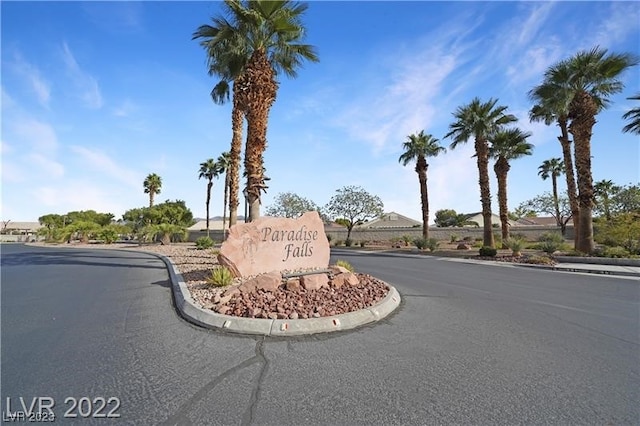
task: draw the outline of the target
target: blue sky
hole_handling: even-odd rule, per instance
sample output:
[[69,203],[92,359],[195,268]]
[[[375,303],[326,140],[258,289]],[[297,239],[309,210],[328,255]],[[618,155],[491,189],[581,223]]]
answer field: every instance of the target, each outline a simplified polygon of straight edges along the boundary
[[[444,138],[456,108],[477,96],[484,100],[494,97],[520,119],[516,126],[533,133],[534,155],[513,162],[509,178],[509,208],[551,189],[551,183],[538,178],[537,167],[546,159],[561,156],[557,127],[529,123],[527,91],[540,82],[546,67],[579,51],[598,45],[617,52],[640,53],[640,4],[627,2],[335,2],[311,1],[305,20],[308,27],[307,42],[317,47],[321,63],[304,65],[295,81],[282,77],[277,100],[271,111],[265,163],[271,186],[262,203],[266,208],[279,192],[294,192],[324,206],[339,187],[358,184],[384,201],[385,209],[420,219],[418,178],[412,166],[403,167],[397,162],[406,136],[424,129],[447,147],[451,141]],[[217,80],[207,75],[204,50],[190,38],[195,29],[220,11],[220,2],[2,2],[1,68],[2,108],[1,148],[2,162],[2,220],[34,221],[43,214],[92,209],[121,216],[125,210],[149,203],[141,185],[147,173],[158,173],[164,181],[158,200],[184,199],[196,217],[204,217],[206,182],[197,178],[199,163],[230,148],[230,106],[215,106],[208,94]],[[624,92],[613,97],[611,107],[599,115],[592,139],[594,179],[610,179],[619,184],[640,182],[639,137],[621,133],[623,113],[634,105],[626,98],[640,91],[640,66],[623,73]],[[452,208],[462,213],[481,210],[472,141],[428,162],[431,221],[437,209]],[[214,185],[211,208],[212,216],[222,214],[222,179]],[[494,206],[498,187],[491,169]]]

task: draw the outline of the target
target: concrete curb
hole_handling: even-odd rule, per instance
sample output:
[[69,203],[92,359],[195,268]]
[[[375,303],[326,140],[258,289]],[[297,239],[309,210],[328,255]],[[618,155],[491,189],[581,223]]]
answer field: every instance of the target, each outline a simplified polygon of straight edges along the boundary
[[585,257],[563,256],[553,256],[557,261],[561,263],[571,263],[590,264],[603,265],[626,266],[640,267],[640,259],[614,258]]
[[514,266],[519,267],[550,270],[562,272],[584,273],[605,275],[616,276],[624,276],[635,277],[640,278],[640,274],[634,272],[628,271],[621,271],[605,270],[582,268],[578,268],[566,267],[555,265],[544,265],[528,264],[522,263],[520,264],[511,264]]
[[163,260],[168,269],[176,307],[182,316],[189,321],[206,328],[217,328],[228,332],[257,335],[276,336],[296,336],[352,329],[367,324],[378,321],[393,312],[400,304],[401,298],[396,289],[388,284],[390,290],[386,297],[378,304],[362,310],[334,316],[308,319],[292,320],[281,320],[246,318],[224,315],[200,308],[192,298],[181,274],[176,272],[177,268],[170,259],[165,256],[156,253],[144,252],[156,256]]

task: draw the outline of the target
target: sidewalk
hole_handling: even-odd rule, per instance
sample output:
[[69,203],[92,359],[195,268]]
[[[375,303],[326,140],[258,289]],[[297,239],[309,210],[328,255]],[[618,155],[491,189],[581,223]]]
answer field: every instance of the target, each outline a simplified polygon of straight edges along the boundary
[[552,266],[542,265],[512,264],[516,266],[529,267],[534,267],[559,271],[570,272],[578,272],[598,274],[625,276],[636,277],[640,278],[640,267],[636,266],[625,266],[605,264],[575,263],[563,262]]

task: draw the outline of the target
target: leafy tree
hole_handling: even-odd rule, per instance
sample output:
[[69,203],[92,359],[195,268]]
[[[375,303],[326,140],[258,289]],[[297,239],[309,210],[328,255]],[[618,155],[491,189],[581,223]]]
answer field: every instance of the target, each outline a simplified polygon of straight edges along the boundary
[[211,191],[213,184],[213,179],[218,177],[220,172],[218,164],[211,158],[201,163],[200,162],[200,166],[198,178],[200,179],[204,178],[207,179],[206,204],[206,224],[207,236],[209,236],[209,223],[210,213],[209,206],[210,208]]
[[577,250],[586,253],[592,253],[594,248],[592,214],[594,203],[594,192],[591,165],[591,137],[596,115],[609,105],[609,95],[621,92],[624,86],[620,78],[621,73],[630,67],[638,64],[638,58],[630,54],[608,54],[608,50],[596,47],[588,51],[581,51],[569,58],[561,61],[549,68],[545,74],[545,80],[555,80],[570,100],[568,106],[569,132],[574,137],[579,210],[579,217],[577,231],[579,235]]
[[101,229],[100,225],[94,222],[82,220],[77,220],[72,223],[65,228],[70,231],[72,236],[75,235],[80,239],[82,243],[87,243],[91,238],[95,237],[99,233]]
[[172,201],[168,200],[163,203],[158,204],[150,208],[148,207],[130,209],[123,214],[123,219],[126,225],[130,226],[134,233],[140,233],[143,228],[150,225],[168,224],[180,226],[184,228],[190,227],[194,223],[192,211],[187,208],[185,202],[181,200]]
[[435,138],[430,134],[425,135],[423,130],[416,134],[412,134],[408,136],[408,140],[403,143],[403,154],[399,157],[399,161],[404,166],[408,165],[412,160],[416,162],[415,170],[418,176],[420,187],[422,214],[422,231],[424,240],[429,240],[429,235],[428,227],[429,219],[429,209],[427,179],[427,174],[428,164],[426,160],[427,157],[434,157],[442,153],[446,152],[446,149],[438,144],[439,140]]
[[65,219],[62,215],[56,214],[48,214],[42,216],[38,218],[38,221],[41,225],[50,230],[56,228],[62,228],[65,224]]
[[552,186],[554,201],[556,212],[556,217],[560,216],[558,197],[557,182],[557,177],[565,171],[564,164],[560,158],[553,158],[543,161],[542,165],[538,167],[539,170],[538,175],[544,180],[551,178],[552,182]]
[[291,192],[286,193],[281,193],[277,195],[273,205],[267,207],[266,214],[270,216],[292,218],[296,218],[309,211],[317,211],[321,209],[312,201]]
[[561,228],[562,235],[565,235],[567,222],[572,219],[572,214],[567,195],[558,197],[559,207],[559,214],[556,209],[555,199],[552,194],[547,192],[542,195],[537,196],[520,204],[518,208],[527,211],[532,211],[549,215],[555,218],[557,226]]
[[595,206],[597,211],[601,211],[604,215],[607,220],[611,220],[611,198],[613,198],[617,192],[619,192],[622,188],[616,185],[610,180],[601,180],[594,183],[594,192],[596,199]]
[[629,213],[640,213],[640,185],[632,185],[631,184],[621,187],[613,196],[610,202],[611,206],[611,211],[614,215]]
[[612,219],[603,222],[601,220],[597,222],[595,230],[595,238],[598,243],[610,246],[618,246],[623,247],[632,254],[640,254],[640,211],[629,213],[623,213],[612,217]]
[[491,223],[491,201],[488,166],[489,154],[488,140],[493,135],[503,129],[504,125],[517,121],[517,117],[506,113],[507,106],[496,106],[498,99],[492,99],[483,103],[477,96],[469,104],[459,107],[453,114],[456,121],[449,125],[449,131],[444,138],[452,138],[451,149],[455,149],[459,144],[466,143],[469,139],[473,138],[475,142],[475,148],[478,168],[483,220],[483,246],[494,247],[494,238]]
[[537,215],[535,211],[522,206],[517,206],[513,211],[509,213],[509,216],[511,220],[518,220],[527,217],[536,217]]
[[154,224],[148,225],[141,229],[140,234],[142,240],[148,241],[152,241],[159,238],[162,245],[170,245],[172,241],[182,240],[186,237],[187,231],[184,226],[167,223],[161,223],[159,224]]
[[[307,8],[307,4],[288,1],[253,1],[225,0],[224,11],[228,17],[213,17],[213,25],[204,25],[198,28],[193,37],[202,39],[201,44],[207,51],[210,74],[221,77],[217,93],[218,97],[228,96],[228,85],[232,80],[234,85],[234,115],[232,119],[234,132],[231,150],[232,161],[239,160],[239,145],[234,143],[237,134],[241,138],[242,111],[247,119],[247,139],[245,153],[245,168],[248,173],[248,193],[250,205],[250,219],[259,218],[260,197],[264,182],[263,175],[263,153],[266,148],[266,134],[269,110],[276,99],[278,84],[275,77],[280,71],[295,78],[296,70],[304,60],[318,61],[314,47],[302,43],[306,32],[301,18]],[[233,221],[235,220],[234,207],[230,207]]]
[[442,209],[437,211],[436,210],[434,223],[435,222],[436,226],[441,227],[462,227],[468,225],[473,225],[478,226],[477,222],[472,222],[467,220],[467,215],[460,213],[459,215],[454,209]]
[[161,193],[162,181],[160,176],[154,173],[147,175],[143,183],[144,192],[149,194],[149,207],[153,207],[155,195]]
[[489,151],[490,157],[495,158],[494,171],[497,178],[498,186],[499,213],[501,222],[502,240],[503,248],[508,248],[507,244],[510,237],[509,232],[507,195],[507,176],[510,169],[510,161],[516,159],[532,154],[533,145],[527,142],[527,138],[532,134],[528,132],[523,132],[517,128],[499,131],[490,137],[491,145]]
[[67,224],[71,224],[79,221],[90,222],[94,223],[100,226],[105,226],[110,224],[114,220],[114,215],[110,213],[98,213],[93,210],[88,210],[84,211],[75,211],[69,212],[63,217],[63,221]]
[[343,218],[348,220],[347,227],[347,240],[350,240],[352,230],[359,221],[363,221],[381,216],[383,213],[383,202],[378,196],[372,195],[361,187],[357,186],[346,186],[335,191],[337,194],[333,196],[325,207],[328,216],[332,218]]
[[[636,134],[640,134],[640,107],[635,107],[628,111],[623,115],[623,119],[631,121],[623,127],[623,132],[627,133],[628,132]],[[628,98],[626,99],[633,100],[640,100],[640,92],[634,96]]]

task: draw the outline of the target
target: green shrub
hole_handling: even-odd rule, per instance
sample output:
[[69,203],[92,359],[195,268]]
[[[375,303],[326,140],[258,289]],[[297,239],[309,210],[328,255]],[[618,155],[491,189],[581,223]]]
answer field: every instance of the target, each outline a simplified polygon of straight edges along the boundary
[[501,234],[497,233],[494,233],[494,240],[495,244],[500,245],[502,242],[502,238]]
[[623,247],[617,246],[612,247],[605,247],[596,255],[601,255],[602,257],[615,258],[628,258],[631,254],[628,250]]
[[473,240],[477,241],[475,242],[482,241],[480,242],[484,241],[483,237],[477,237]]
[[196,239],[195,244],[197,249],[200,250],[208,249],[214,246],[214,241],[209,237],[203,236]]
[[207,280],[207,281],[211,286],[222,287],[230,285],[232,283],[234,278],[231,272],[227,267],[222,266],[218,266],[213,268],[210,275]]
[[515,256],[520,256],[523,248],[525,247],[526,243],[527,242],[523,239],[514,237],[512,237],[505,241],[506,246],[510,249],[512,250],[512,255]]
[[563,247],[563,243],[555,241],[549,241],[551,240],[547,241],[543,241],[538,245],[539,249],[543,251],[548,254],[551,254],[559,250]]
[[329,243],[331,242],[333,237],[332,236],[331,234],[326,234],[327,239]]
[[439,241],[435,238],[429,238],[426,242],[426,247],[430,250],[428,251],[433,252],[438,248],[439,244]]
[[98,234],[98,238],[103,241],[107,244],[111,244],[118,240],[118,232],[114,229],[108,226],[102,228]]
[[345,246],[347,247],[351,247],[353,243],[353,240],[349,238],[345,240]]
[[415,238],[414,240],[413,238],[413,243],[419,250],[423,250],[426,246],[428,241],[423,238]]
[[360,247],[364,248],[368,242],[369,241],[363,240],[362,239],[359,243]]
[[[463,239],[463,241],[469,242],[474,241],[474,238],[470,236],[465,236]],[[482,240],[481,238],[480,240]]]
[[451,243],[455,243],[458,239],[459,238],[458,235],[454,234],[451,234],[450,237],[450,241]]
[[497,250],[494,248],[488,246],[484,246],[479,249],[479,255],[483,257],[495,257],[497,254]]
[[474,248],[481,248],[483,245],[483,241],[481,240],[479,241],[475,241],[473,245]]
[[342,260],[337,260],[336,265],[339,266],[340,266],[350,271],[350,272],[354,272],[354,268],[353,267],[349,262]]
[[594,238],[597,243],[613,247],[623,247],[631,254],[640,254],[640,213],[626,213],[613,216],[611,220],[594,225]]
[[409,245],[413,240],[413,238],[409,235],[405,235],[407,234],[403,235],[399,238],[405,243],[405,246],[409,246]]
[[561,233],[557,232],[545,232],[539,236],[538,241],[541,242],[545,242],[549,241],[554,242],[558,244],[560,244],[564,242],[564,238]]
[[531,264],[535,264],[552,265],[555,263],[553,259],[548,256],[542,256],[534,255],[525,259],[525,263]]
[[337,247],[342,245],[343,243],[343,241],[341,240],[336,240],[335,242],[335,246]]

